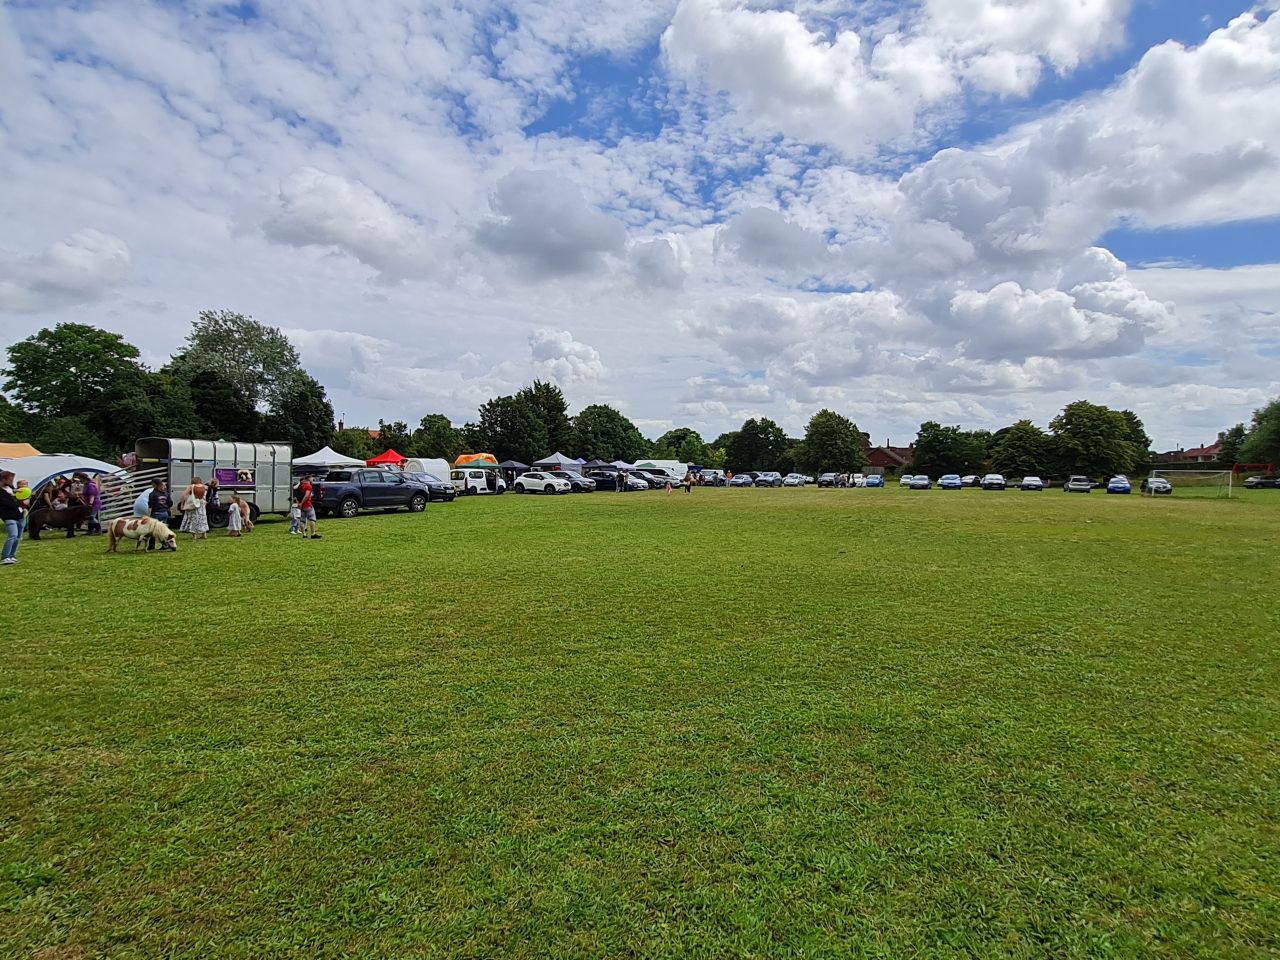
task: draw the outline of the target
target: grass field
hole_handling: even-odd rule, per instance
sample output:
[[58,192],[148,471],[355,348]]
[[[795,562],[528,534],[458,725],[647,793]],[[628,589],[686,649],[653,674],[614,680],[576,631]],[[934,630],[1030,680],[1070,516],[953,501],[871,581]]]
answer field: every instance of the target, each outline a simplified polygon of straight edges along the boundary
[[7,598],[0,641],[0,956],[9,957],[1145,957],[1265,957],[1280,952],[1280,490],[1230,500],[809,488],[471,499],[407,514],[322,522],[322,541],[297,541],[276,521],[240,541],[182,542],[178,555],[107,555],[102,539],[23,543],[19,566],[0,570]]

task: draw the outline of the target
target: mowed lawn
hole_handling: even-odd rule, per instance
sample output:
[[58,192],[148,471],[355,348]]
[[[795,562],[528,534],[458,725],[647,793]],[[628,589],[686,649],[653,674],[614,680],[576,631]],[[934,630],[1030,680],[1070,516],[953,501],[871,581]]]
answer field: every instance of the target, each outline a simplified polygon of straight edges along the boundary
[[1280,490],[1244,493],[1235,500],[812,488],[466,499],[424,512],[322,522],[322,541],[297,541],[273,521],[241,540],[182,541],[178,555],[106,555],[104,539],[24,543],[17,568],[0,570],[5,599],[0,655],[0,955],[7,957],[1151,957],[1264,957],[1280,953]]

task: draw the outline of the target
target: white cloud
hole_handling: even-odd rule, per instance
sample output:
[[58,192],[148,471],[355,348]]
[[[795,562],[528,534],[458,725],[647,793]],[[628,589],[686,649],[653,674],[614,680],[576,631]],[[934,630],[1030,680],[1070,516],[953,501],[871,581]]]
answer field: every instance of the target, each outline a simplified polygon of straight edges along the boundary
[[497,217],[481,224],[476,231],[477,242],[490,250],[519,262],[535,277],[553,277],[587,273],[602,267],[605,255],[622,255],[625,247],[625,231],[621,224],[587,204],[580,190],[563,177],[544,171],[520,170],[506,175],[499,183],[491,199],[492,208]]
[[387,202],[364,184],[310,167],[303,167],[286,177],[280,186],[276,210],[263,222],[263,231],[270,240],[300,247],[312,246],[337,247],[378,271],[382,278],[390,281],[426,276],[436,269],[438,256],[420,224],[393,209]]
[[760,207],[752,207],[736,217],[717,234],[717,245],[734,253],[743,262],[765,268],[775,268],[788,271],[818,268],[827,254],[827,248],[823,238],[788,220],[780,212]]
[[129,275],[131,264],[130,248],[118,237],[87,227],[50,246],[38,256],[25,258],[0,251],[0,311],[36,312],[98,300]]
[[599,352],[589,345],[575,340],[570,332],[539,328],[531,333],[528,339],[532,357],[537,367],[544,373],[560,384],[570,386],[603,378],[605,371]]

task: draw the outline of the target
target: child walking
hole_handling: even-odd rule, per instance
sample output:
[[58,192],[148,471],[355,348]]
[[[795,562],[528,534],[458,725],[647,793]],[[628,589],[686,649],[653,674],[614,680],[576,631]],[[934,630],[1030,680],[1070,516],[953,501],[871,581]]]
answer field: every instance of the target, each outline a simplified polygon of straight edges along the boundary
[[232,494],[227,514],[228,522],[228,536],[233,537],[240,537],[243,527],[243,516],[240,508],[241,498],[236,494]]

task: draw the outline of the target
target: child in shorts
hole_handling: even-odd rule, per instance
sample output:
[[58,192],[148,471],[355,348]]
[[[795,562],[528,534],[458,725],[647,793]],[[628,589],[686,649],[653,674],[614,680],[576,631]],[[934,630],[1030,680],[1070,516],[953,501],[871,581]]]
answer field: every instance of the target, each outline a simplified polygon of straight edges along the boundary
[[295,535],[301,532],[302,526],[301,508],[299,503],[296,500],[292,505],[290,512],[291,526],[290,524],[289,535]]

